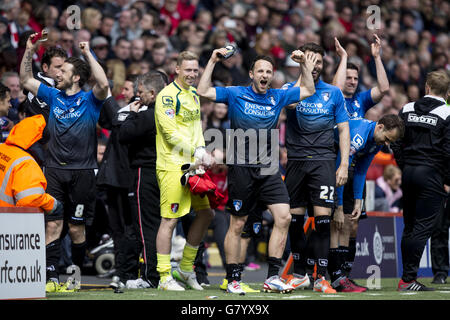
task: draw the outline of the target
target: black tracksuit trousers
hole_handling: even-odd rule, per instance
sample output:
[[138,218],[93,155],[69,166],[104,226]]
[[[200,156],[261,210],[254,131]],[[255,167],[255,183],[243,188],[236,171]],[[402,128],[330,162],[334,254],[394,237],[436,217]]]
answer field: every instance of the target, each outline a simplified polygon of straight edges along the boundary
[[129,195],[132,217],[132,223],[134,226],[134,230],[139,240],[139,244],[136,249],[136,255],[141,253],[145,263],[141,267],[141,277],[151,282],[152,285],[156,287],[159,281],[159,274],[156,269],[157,265],[157,260],[156,239],[161,221],[160,208],[160,193],[156,175],[156,169],[151,167],[141,167],[137,168],[132,168],[133,176],[133,184]]
[[401,244],[403,267],[402,278],[406,283],[416,279],[421,257],[427,241],[431,236],[437,220],[441,216],[445,198],[444,185],[442,175],[435,168],[428,166],[419,166],[405,165],[403,169],[402,178],[402,185],[404,205],[403,213],[404,223],[404,227]]
[[132,224],[130,205],[128,197],[128,188],[107,187],[107,192],[108,216],[114,244],[115,264],[116,274],[124,284],[128,280],[136,279],[138,274],[138,257],[136,257],[136,248],[139,244],[139,240]]

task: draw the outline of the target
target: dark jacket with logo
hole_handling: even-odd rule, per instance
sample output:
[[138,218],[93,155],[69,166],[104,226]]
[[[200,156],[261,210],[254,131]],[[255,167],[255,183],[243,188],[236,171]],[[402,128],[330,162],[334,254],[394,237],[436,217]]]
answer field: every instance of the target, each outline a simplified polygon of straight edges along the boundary
[[398,141],[391,146],[394,152],[395,158],[401,169],[404,165],[425,166],[430,166],[436,169],[444,178],[446,182],[450,184],[450,106],[446,105],[444,99],[428,95],[416,101],[406,104],[399,113],[405,124],[405,131],[404,138]]
[[99,119],[99,125],[104,128],[111,130],[111,132],[104,155],[97,174],[97,186],[109,186],[128,189],[131,183],[131,171],[128,156],[128,146],[119,142],[119,132],[121,126],[130,113],[128,107],[120,108],[115,99],[111,96],[105,100]]
[[119,138],[120,142],[128,145],[130,164],[132,168],[145,167],[156,167],[156,129],[154,112],[154,104],[141,107],[138,112],[130,112],[120,129]]

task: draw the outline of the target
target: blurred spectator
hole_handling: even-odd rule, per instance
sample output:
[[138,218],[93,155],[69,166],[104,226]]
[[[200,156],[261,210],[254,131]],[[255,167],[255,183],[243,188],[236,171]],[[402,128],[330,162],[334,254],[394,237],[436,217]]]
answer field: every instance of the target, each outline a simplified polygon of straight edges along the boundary
[[101,36],[95,36],[91,41],[91,48],[94,52],[97,58],[101,63],[105,63],[107,59],[109,51],[109,45],[108,41],[105,37]]
[[134,37],[131,30],[132,20],[132,14],[130,10],[124,10],[119,13],[118,19],[114,24],[111,30],[110,37],[111,35],[112,43],[110,44],[115,45],[117,40],[117,39],[122,38],[122,37],[128,40],[130,40],[134,39]]
[[0,117],[3,117],[7,115],[10,108],[11,108],[11,104],[10,102],[11,98],[10,93],[10,89],[6,86],[0,83]]
[[256,38],[257,33],[261,31],[258,27],[258,11],[254,8],[250,8],[246,13],[244,18],[245,28],[245,29],[247,36],[248,41],[250,46],[253,46]]
[[130,58],[131,54],[131,42],[124,37],[120,37],[115,44],[113,48],[113,54],[114,58],[121,60],[125,65],[127,67],[131,62]]
[[165,18],[170,20],[170,24],[171,26],[168,35],[170,36],[174,34],[177,28],[179,23],[181,20],[181,16],[179,11],[177,10],[178,6],[178,0],[165,0],[163,6],[160,11],[160,15]]
[[9,33],[11,45],[15,48],[19,47],[18,46],[19,36],[17,23],[16,21],[19,15],[20,9],[20,0],[3,0],[0,5],[0,10],[1,14],[7,21],[7,26]]
[[127,76],[122,88],[121,94],[126,103],[129,103],[133,101],[131,100],[135,95],[136,90],[137,92],[137,88],[135,84],[137,79],[137,76],[132,75],[128,76]]
[[214,143],[214,146],[219,148],[223,150],[226,148],[226,129],[230,129],[230,123],[228,119],[228,106],[223,103],[213,103],[213,107],[212,111],[207,118],[206,126],[205,130],[214,129],[219,130],[222,136],[223,140],[221,141],[214,141],[216,140],[210,141],[205,141],[207,144]]
[[396,166],[392,165],[387,165],[384,170],[383,175],[376,179],[375,196],[375,211],[393,212],[397,212],[401,211],[402,207],[402,199],[401,180],[402,174],[400,169]]
[[195,36],[196,29],[195,25],[192,21],[188,20],[184,20],[179,23],[179,24],[174,35],[170,36],[169,40],[174,50],[178,51],[179,52],[184,51],[187,45],[190,38]]
[[101,24],[99,29],[98,31],[98,35],[105,37],[111,45],[112,41],[111,36],[112,30],[114,26],[115,20],[113,16],[104,15],[102,18]]
[[11,99],[11,103],[13,107],[17,107],[19,103],[20,87],[20,82],[18,73],[14,72],[4,72],[2,76],[0,81],[3,85],[7,86],[10,90]]
[[74,45],[72,53],[72,56],[77,57],[82,59],[83,57],[80,51],[79,46],[80,42],[90,42],[91,38],[91,35],[89,31],[85,29],[81,29],[77,31],[76,30],[74,37]]
[[131,50],[130,54],[131,62],[139,62],[144,58],[145,48],[145,41],[140,38],[138,38],[131,41]]
[[167,56],[167,45],[163,42],[159,41],[154,44],[151,52],[150,53],[151,60],[152,64],[152,68],[155,69],[162,68],[166,62]]
[[[120,94],[121,90],[122,87],[125,81],[126,75],[126,68],[124,62],[119,59],[111,59],[106,62],[107,69],[107,75],[108,79],[111,79],[113,83],[112,94],[115,97]],[[125,105],[121,105],[122,108]]]
[[61,37],[60,37],[58,45],[63,49],[66,51],[68,57],[71,57],[73,53],[74,49],[74,37],[73,33],[67,30],[62,30],[61,33]]
[[89,31],[91,33],[91,37],[93,37],[97,35],[99,31],[102,24],[102,14],[99,10],[92,8],[87,7],[89,8],[84,9],[82,13],[81,18],[82,27]]

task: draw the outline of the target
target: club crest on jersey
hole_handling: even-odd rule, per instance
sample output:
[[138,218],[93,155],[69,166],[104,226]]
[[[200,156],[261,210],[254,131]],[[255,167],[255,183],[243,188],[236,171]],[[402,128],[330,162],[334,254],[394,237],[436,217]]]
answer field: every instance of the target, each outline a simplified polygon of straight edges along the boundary
[[239,211],[242,207],[242,200],[233,200],[233,205],[236,211]]
[[118,121],[125,121],[128,116],[128,114],[124,113],[119,113],[118,116]]
[[360,108],[360,105],[358,101],[356,100],[355,99],[354,103],[357,108]]
[[81,102],[81,98],[82,99],[80,96],[77,100],[77,103],[76,101],[77,106],[79,106]]
[[171,210],[174,214],[175,213],[177,212],[179,208],[179,204],[177,203],[172,203],[171,206]]
[[269,98],[272,104],[275,105],[276,105],[276,102],[273,96],[269,96],[271,97]]
[[352,140],[351,143],[351,145],[355,147],[355,149],[358,149],[362,147],[364,143],[364,140],[361,135],[357,134],[356,134]]
[[322,97],[325,102],[326,102],[328,101],[330,97],[330,93],[328,92],[324,92],[323,94],[322,92]]
[[174,109],[169,109],[165,111],[165,113],[169,118],[173,119],[175,115],[175,113]]
[[261,222],[257,222],[253,224],[253,230],[254,234],[259,234],[259,233],[261,229]]
[[172,106],[173,104],[173,100],[171,96],[163,96],[162,98],[162,102],[164,106]]

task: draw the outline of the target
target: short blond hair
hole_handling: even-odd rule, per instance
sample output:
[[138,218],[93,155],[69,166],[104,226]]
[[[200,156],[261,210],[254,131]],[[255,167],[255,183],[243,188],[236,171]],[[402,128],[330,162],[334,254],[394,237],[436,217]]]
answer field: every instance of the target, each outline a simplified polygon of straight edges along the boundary
[[185,60],[199,60],[198,56],[194,53],[190,51],[184,51],[180,53],[177,58],[177,66],[181,66],[182,62]]
[[446,71],[442,70],[436,70],[438,71],[429,72],[426,77],[426,84],[434,94],[439,95],[437,96],[447,97],[448,92],[450,89],[450,78]]
[[400,174],[401,176],[401,170],[396,166],[391,164],[386,166],[383,172],[383,177],[385,181],[392,179],[396,174]]

